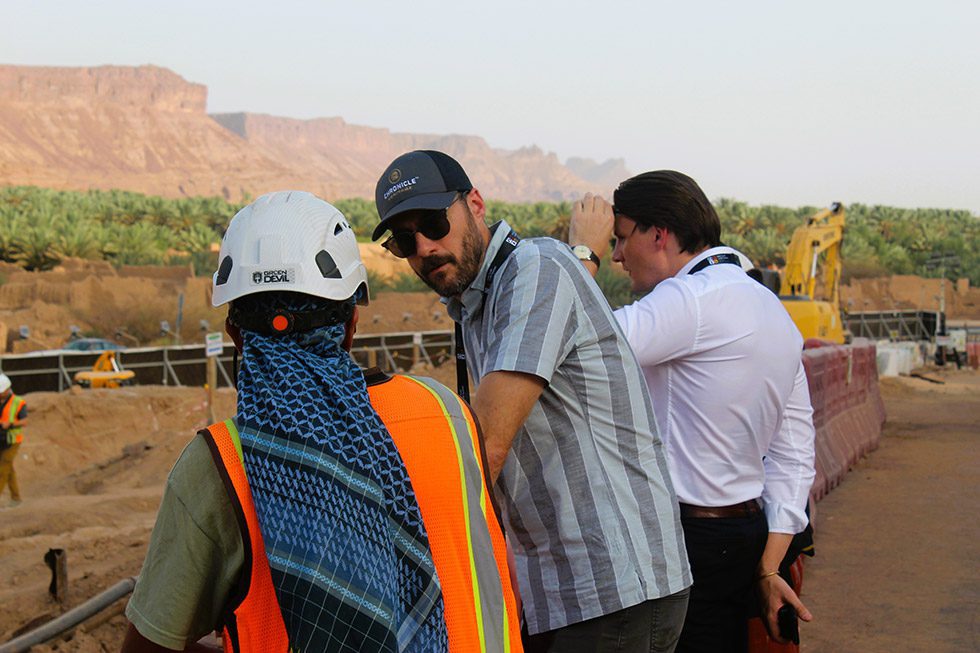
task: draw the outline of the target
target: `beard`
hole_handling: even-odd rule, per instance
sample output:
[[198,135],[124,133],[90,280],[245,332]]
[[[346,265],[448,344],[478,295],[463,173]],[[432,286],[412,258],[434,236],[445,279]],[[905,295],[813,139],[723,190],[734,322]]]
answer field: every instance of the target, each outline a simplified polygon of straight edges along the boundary
[[[470,219],[465,221],[466,229],[462,244],[462,252],[459,258],[451,254],[436,255],[422,259],[420,269],[415,272],[423,282],[443,297],[456,297],[468,288],[479,272],[484,252],[484,244],[470,213]],[[452,266],[446,271],[442,271],[433,277],[432,272],[446,263]]]

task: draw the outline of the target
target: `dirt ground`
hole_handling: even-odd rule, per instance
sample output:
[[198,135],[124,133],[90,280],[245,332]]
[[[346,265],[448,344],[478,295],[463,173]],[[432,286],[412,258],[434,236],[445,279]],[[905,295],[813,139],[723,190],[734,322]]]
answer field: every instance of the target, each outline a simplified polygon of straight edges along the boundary
[[[83,336],[113,339],[125,346],[159,346],[173,343],[173,337],[159,333],[164,319],[176,330],[178,305],[182,305],[181,343],[202,343],[206,330],[220,330],[227,310],[211,308],[209,277],[193,277],[189,266],[125,266],[117,269],[106,262],[66,258],[53,270],[30,273],[13,264],[0,262],[0,353],[18,354],[63,347],[70,337],[70,326],[76,326]],[[436,293],[426,292],[379,292],[361,312],[360,333],[367,334],[452,329],[452,325]],[[939,280],[897,275],[872,279],[857,279],[842,288],[842,306],[851,311],[911,309],[936,310],[941,285]],[[951,320],[980,320],[980,288],[971,288],[967,279],[945,284],[947,316]],[[368,269],[380,279],[391,281],[413,273],[405,260],[395,258],[376,243],[360,243],[360,253]],[[20,327],[28,328],[28,338],[20,338]],[[209,324],[205,331],[200,328],[202,319]]]
[[[847,476],[845,481],[817,506],[817,555],[807,567],[803,597],[818,620],[803,627],[804,653],[851,651],[970,651],[980,649],[979,510],[977,499],[980,425],[980,373],[945,372],[945,386],[914,379],[888,379],[881,383],[890,419],[880,448]],[[17,466],[25,502],[15,508],[7,508],[9,496],[0,497],[0,643],[8,640],[29,624],[43,623],[63,611],[47,594],[50,574],[42,559],[49,547],[67,550],[69,579],[69,608],[139,571],[168,469],[195,429],[207,423],[202,389],[145,386],[126,389],[27,395],[32,417]],[[61,640],[32,650],[89,653],[118,650],[125,627],[120,600],[108,617],[81,626],[69,641]],[[217,398],[217,414],[232,414],[234,398],[232,391],[220,391]],[[452,368],[446,366],[422,372],[452,383]]]
[[[172,336],[160,336],[160,322],[165,319],[175,329],[179,297],[183,297],[181,340],[184,344],[203,343],[204,333],[200,328],[201,319],[209,322],[208,330],[220,330],[228,309],[211,307],[210,278],[192,277],[190,267],[130,266],[115,270],[108,263],[68,259],[53,271],[27,272],[14,265],[0,262],[0,353],[18,354],[63,347],[69,338],[71,326],[76,326],[84,336],[113,339],[126,346],[158,346],[173,343]],[[360,314],[359,332],[365,334],[452,329],[451,321],[435,292],[420,292],[378,292]],[[361,253],[370,270],[380,278],[391,279],[413,274],[405,261],[394,257],[376,244],[361,244]],[[18,329],[28,327],[29,337],[21,340]],[[120,331],[127,333],[129,337],[115,336]]]
[[817,556],[807,561],[802,598],[816,618],[801,628],[803,653],[950,652],[980,651],[980,430],[980,373],[953,370],[937,374],[947,382],[939,386],[917,378],[892,378],[881,381],[888,417],[880,448],[857,464],[834,491],[818,504],[815,519]]
[[945,295],[945,310],[949,320],[980,320],[980,288],[970,287],[969,279],[962,278],[954,282],[908,275],[894,275],[885,277],[853,279],[841,288],[841,306],[849,312],[906,310],[913,309],[936,311],[940,309],[940,296]]
[[[68,601],[69,608],[138,572],[169,468],[195,430],[207,424],[205,396],[203,389],[147,386],[124,389],[28,394],[29,422],[16,466],[24,503],[9,508],[9,494],[0,499],[0,642],[6,641],[27,623],[48,621],[62,611],[46,591],[51,577],[42,557],[51,548],[63,548],[67,553],[69,582]],[[73,641],[32,649],[86,652],[118,650],[125,627],[125,619],[118,615],[106,623],[82,628]],[[217,391],[216,415],[230,415],[235,408],[232,390]]]

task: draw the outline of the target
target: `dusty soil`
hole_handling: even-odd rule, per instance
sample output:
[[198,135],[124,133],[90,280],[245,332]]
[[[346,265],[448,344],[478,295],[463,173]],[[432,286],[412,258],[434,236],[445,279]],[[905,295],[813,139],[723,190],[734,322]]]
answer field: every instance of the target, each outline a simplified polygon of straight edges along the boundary
[[[202,319],[208,322],[210,331],[222,329],[227,309],[211,307],[210,278],[191,276],[190,267],[128,266],[116,270],[106,262],[67,259],[54,270],[30,273],[12,264],[0,262],[0,351],[16,354],[62,347],[69,338],[69,326],[76,325],[84,336],[111,338],[126,346],[158,346],[172,343],[172,337],[160,335],[160,322],[165,319],[176,329],[178,297],[183,296],[182,343],[203,343],[204,333],[199,326]],[[436,293],[427,291],[406,293],[378,292],[369,306],[362,308],[359,333],[368,334],[452,329],[452,324]],[[876,279],[858,279],[842,289],[843,305],[851,310],[886,310],[913,308],[935,310],[940,280],[906,276],[895,276]],[[946,283],[947,309],[950,320],[980,319],[980,288],[971,288],[965,278],[957,283]],[[376,243],[360,243],[360,253],[368,269],[380,278],[392,280],[402,275],[413,275],[406,261],[393,257]],[[29,328],[29,339],[20,339],[17,332],[22,325]],[[129,337],[114,337],[118,330],[128,333]]]
[[970,287],[969,279],[964,278],[943,283],[940,279],[930,279],[909,275],[894,275],[886,277],[852,279],[850,283],[841,287],[841,306],[849,312],[874,311],[885,311],[919,309],[929,311],[938,311],[940,306],[940,296],[945,294],[945,310],[949,320],[980,320],[980,288]]
[[[191,276],[190,267],[130,266],[116,270],[104,262],[69,259],[52,271],[28,272],[14,265],[0,262],[0,354],[7,352],[17,354],[62,347],[69,338],[69,325],[78,326],[83,335],[113,339],[126,346],[134,346],[133,338],[146,347],[171,344],[171,338],[159,336],[160,320],[168,320],[175,329],[178,297],[183,294],[183,325],[180,338],[184,344],[203,343],[204,333],[198,326],[205,319],[213,330],[221,330],[227,311],[225,307],[211,308],[210,278]],[[451,321],[435,292],[379,293],[360,312],[359,332],[367,334],[452,329]],[[377,244],[361,244],[361,254],[368,268],[380,277],[390,279],[413,274],[407,263],[392,256]],[[18,338],[18,328],[23,325],[29,328],[29,339]],[[120,339],[113,336],[121,328],[133,337]]]
[[[818,507],[816,516],[818,556],[807,566],[804,597],[818,620],[804,627],[804,653],[848,651],[978,651],[980,588],[980,518],[977,500],[980,423],[980,373],[942,372],[947,382],[941,386],[914,379],[886,379],[881,385],[890,416],[880,449],[860,463]],[[44,622],[63,611],[46,592],[51,575],[41,559],[49,548],[67,549],[70,607],[139,571],[167,471],[190,436],[206,422],[203,390],[146,386],[126,389],[27,395],[32,418],[17,466],[25,501],[16,508],[7,507],[9,496],[0,497],[0,643],[28,624]],[[125,629],[121,600],[111,618],[85,624],[67,641],[59,641],[33,650],[85,653],[117,650]],[[234,393],[220,390],[217,399],[219,416],[233,412]],[[453,367],[417,370],[452,384]]]
[[818,504],[815,522],[817,555],[807,564],[802,597],[815,616],[815,621],[802,627],[803,653],[834,653],[842,651],[881,652],[960,652],[980,650],[980,402],[980,373],[952,370],[936,374],[947,382],[943,386],[912,378],[883,379],[882,386],[888,418],[880,448],[853,468],[840,485]]
[[435,292],[382,293],[371,300],[368,306],[359,307],[359,319],[357,327],[357,334],[374,334],[439,330],[444,332],[453,330],[453,323],[439,297]]
[[[25,624],[59,615],[61,608],[47,595],[50,574],[42,559],[50,547],[67,550],[69,582],[68,606],[73,606],[139,571],[167,472],[181,449],[197,429],[207,424],[203,389],[148,386],[126,389],[27,394],[30,419],[16,468],[24,501],[19,507],[8,507],[9,495],[0,497],[0,641],[6,641]],[[103,651],[100,641],[109,644],[109,650],[117,650],[126,624],[120,615],[93,629],[92,636],[81,634],[73,641],[55,648],[40,647],[34,650]],[[234,394],[226,390],[216,392],[216,414],[225,416],[233,412]]]

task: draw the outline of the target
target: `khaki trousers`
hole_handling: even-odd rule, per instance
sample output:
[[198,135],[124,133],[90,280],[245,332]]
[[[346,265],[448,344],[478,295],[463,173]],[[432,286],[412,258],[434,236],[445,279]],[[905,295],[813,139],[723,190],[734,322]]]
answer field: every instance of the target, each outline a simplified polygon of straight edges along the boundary
[[14,462],[17,456],[21,443],[17,443],[0,452],[0,498],[9,480],[11,496],[14,501],[21,501],[20,491],[14,468]]

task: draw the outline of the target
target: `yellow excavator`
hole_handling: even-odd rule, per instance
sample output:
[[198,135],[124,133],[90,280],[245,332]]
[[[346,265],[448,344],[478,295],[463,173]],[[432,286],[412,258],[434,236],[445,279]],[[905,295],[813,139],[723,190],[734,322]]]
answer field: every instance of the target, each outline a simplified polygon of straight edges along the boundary
[[[779,295],[784,306],[805,339],[816,338],[842,344],[846,342],[840,310],[840,288],[842,268],[841,252],[845,222],[845,209],[838,201],[810,217],[805,224],[795,230],[788,248],[781,287],[787,293]],[[818,281],[822,297],[817,299]]]

